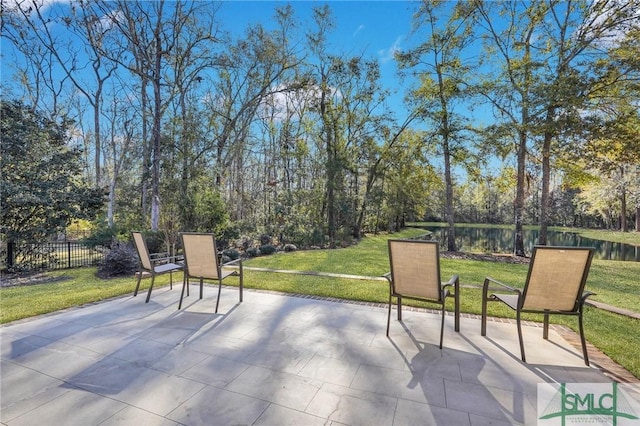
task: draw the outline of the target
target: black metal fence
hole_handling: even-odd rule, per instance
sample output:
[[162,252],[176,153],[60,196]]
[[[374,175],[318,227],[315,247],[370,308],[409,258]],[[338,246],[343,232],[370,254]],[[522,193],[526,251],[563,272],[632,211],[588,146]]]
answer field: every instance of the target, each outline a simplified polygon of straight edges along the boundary
[[25,244],[18,246],[14,243],[7,243],[6,249],[3,250],[6,254],[2,267],[9,270],[55,270],[97,265],[104,259],[104,251],[89,246],[82,242],[72,241],[65,241],[63,242],[50,242],[38,244]]

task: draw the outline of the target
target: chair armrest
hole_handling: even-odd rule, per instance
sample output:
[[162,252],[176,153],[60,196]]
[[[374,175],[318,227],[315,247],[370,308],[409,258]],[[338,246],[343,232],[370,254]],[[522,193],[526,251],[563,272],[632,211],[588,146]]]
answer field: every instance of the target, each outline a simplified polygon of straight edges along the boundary
[[597,294],[589,291],[586,291],[582,294],[581,299],[581,304],[584,304],[587,298],[593,295],[595,295]]
[[151,253],[150,252],[149,257],[153,260],[161,258],[165,258],[170,257],[168,252],[159,252],[157,253]]
[[[156,265],[166,263],[178,263],[183,261],[185,256],[181,255],[176,255],[176,256],[154,257],[150,257],[150,261],[154,264]],[[167,253],[161,253],[164,254],[169,254]]]
[[492,284],[496,284],[501,287],[510,291],[518,293],[521,293],[521,290],[510,286],[503,283],[490,277],[486,277],[484,282],[483,289],[487,291],[489,284],[494,283]]
[[441,284],[443,289],[447,287],[452,286],[458,287],[459,285],[459,277],[456,273],[456,275],[453,275],[448,282]]

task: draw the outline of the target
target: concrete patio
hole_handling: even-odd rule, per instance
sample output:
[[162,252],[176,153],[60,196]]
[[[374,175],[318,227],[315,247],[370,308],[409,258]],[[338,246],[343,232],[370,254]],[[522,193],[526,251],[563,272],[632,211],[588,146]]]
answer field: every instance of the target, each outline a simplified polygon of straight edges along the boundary
[[486,339],[480,336],[480,320],[469,315],[461,319],[461,334],[453,331],[453,316],[447,316],[443,350],[438,349],[439,315],[423,311],[405,310],[403,324],[392,318],[390,339],[385,336],[386,307],[340,302],[245,290],[244,302],[239,304],[237,288],[223,288],[219,314],[214,314],[216,288],[205,287],[205,298],[199,301],[195,285],[182,310],[177,312],[179,288],[154,290],[150,303],[144,304],[144,295],[124,297],[0,327],[1,349],[0,422],[4,425],[352,425],[447,425],[536,424],[537,383],[549,382],[612,382],[612,378],[593,359],[591,368],[584,365],[580,351],[565,339],[566,333],[552,329],[549,342],[541,340],[542,328],[526,325],[525,334],[528,364],[520,362],[515,324],[490,320]]

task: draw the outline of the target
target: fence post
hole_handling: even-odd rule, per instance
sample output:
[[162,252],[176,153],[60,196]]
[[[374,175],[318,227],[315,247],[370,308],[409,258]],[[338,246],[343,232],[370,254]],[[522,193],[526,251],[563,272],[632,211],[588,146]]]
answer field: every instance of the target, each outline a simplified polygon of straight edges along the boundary
[[67,246],[68,264],[68,269],[71,269],[71,243],[67,241]]

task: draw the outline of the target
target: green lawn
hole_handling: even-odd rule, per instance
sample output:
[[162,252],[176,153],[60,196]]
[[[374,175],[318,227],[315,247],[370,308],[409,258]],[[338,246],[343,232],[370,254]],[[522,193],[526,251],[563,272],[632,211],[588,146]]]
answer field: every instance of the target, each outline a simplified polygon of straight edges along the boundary
[[[0,322],[5,323],[23,318],[131,293],[136,285],[133,277],[104,280],[95,277],[95,267],[49,273],[53,277],[67,278],[51,283],[0,289]],[[245,261],[244,266],[289,270],[337,273],[378,277],[388,271],[388,263],[386,242],[388,235],[366,237],[360,244],[345,249],[301,251],[261,257]],[[246,269],[245,274],[245,287],[380,303],[388,301],[388,286],[386,281],[349,279],[308,275],[263,272]],[[640,321],[589,307],[585,311],[585,323],[587,339],[640,379],[640,357],[636,354],[640,343]],[[593,299],[616,306],[640,312],[640,262],[622,262],[594,260],[586,288],[598,294]],[[528,265],[442,258],[441,263],[443,280],[454,274],[459,274],[465,287],[461,290],[461,305],[463,312],[480,314],[481,304],[480,287],[486,274],[515,286],[523,286]],[[490,304],[490,315],[512,317],[514,313],[499,304]],[[552,321],[568,325],[575,330],[577,326],[575,318],[552,317]],[[418,229],[409,229],[392,236],[396,238],[415,236],[425,232]],[[168,285],[169,276],[159,276],[156,282],[158,286]],[[148,287],[150,280],[143,280],[143,293]],[[539,321],[540,317],[531,315],[524,318]],[[463,330],[466,333],[479,333],[479,330]],[[235,284],[230,278],[228,284]]]

